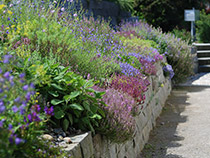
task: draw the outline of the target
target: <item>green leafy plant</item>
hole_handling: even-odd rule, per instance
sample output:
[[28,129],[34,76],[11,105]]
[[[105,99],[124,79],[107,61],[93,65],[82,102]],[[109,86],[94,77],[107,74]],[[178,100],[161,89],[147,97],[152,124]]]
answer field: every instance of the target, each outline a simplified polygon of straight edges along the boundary
[[210,33],[210,14],[206,14],[203,10],[200,15],[200,20],[196,22],[197,27],[196,32],[197,30],[199,40],[200,42],[209,43],[210,41],[210,35],[209,37]]
[[[65,130],[65,131],[71,126],[84,130],[90,130],[94,132],[94,126],[98,126],[98,122],[104,115],[103,111],[100,109],[99,104],[103,104],[99,100],[104,93],[105,92],[97,92],[91,88],[96,82],[92,80],[86,80],[81,76],[71,71],[69,67],[65,67],[58,64],[54,64],[52,59],[50,63],[46,57],[46,60],[38,61],[32,65],[26,63],[27,67],[22,68],[26,72],[28,79],[33,79],[37,89],[42,96],[42,102],[45,102],[46,106],[49,105],[54,105],[54,115],[53,120]],[[94,96],[89,95],[90,92],[94,93]]]

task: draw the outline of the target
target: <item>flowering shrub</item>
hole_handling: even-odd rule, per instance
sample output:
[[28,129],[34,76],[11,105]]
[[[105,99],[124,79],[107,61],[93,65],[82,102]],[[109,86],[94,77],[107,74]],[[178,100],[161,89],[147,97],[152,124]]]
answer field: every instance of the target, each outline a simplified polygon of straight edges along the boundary
[[145,95],[144,94],[147,90],[147,86],[149,85],[149,81],[144,77],[142,76],[134,77],[130,76],[130,77],[123,75],[116,75],[111,82],[111,88],[113,88],[119,91],[121,91],[128,94],[134,98],[135,98],[137,102],[141,104],[143,103],[145,99]]
[[105,89],[100,88],[96,86],[92,87],[98,91],[103,91],[107,92],[103,95],[102,101],[106,104],[106,106],[102,106],[105,112],[105,117],[100,123],[100,128],[98,128],[98,131],[107,137],[112,141],[116,143],[120,143],[124,142],[128,140],[133,136],[135,129],[135,121],[133,115],[136,111],[138,107],[137,102],[130,96],[124,93],[123,93],[111,88]]
[[184,80],[190,75],[193,73],[192,64],[193,61],[190,52],[190,48],[187,43],[187,42],[180,40],[182,39],[176,38],[173,34],[167,33],[163,33],[161,29],[160,28],[156,29],[144,22],[140,21],[137,21],[133,23],[126,23],[122,24],[121,31],[135,31],[139,38],[144,39],[152,40],[156,42],[158,45],[158,49],[160,53],[166,55],[168,63],[173,67],[175,73],[173,79],[176,82],[180,82]]

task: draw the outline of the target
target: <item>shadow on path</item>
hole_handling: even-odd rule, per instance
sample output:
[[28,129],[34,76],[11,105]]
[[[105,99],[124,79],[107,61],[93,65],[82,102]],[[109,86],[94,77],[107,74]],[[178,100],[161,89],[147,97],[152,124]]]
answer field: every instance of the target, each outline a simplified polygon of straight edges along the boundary
[[152,130],[150,134],[150,138],[148,142],[145,146],[142,152],[138,157],[139,158],[184,158],[180,155],[167,154],[167,149],[170,148],[175,148],[180,146],[182,145],[178,142],[186,138],[177,135],[176,131],[178,124],[183,123],[187,121],[188,116],[183,115],[181,114],[185,109],[186,106],[190,106],[190,105],[187,100],[189,97],[187,93],[191,92],[190,93],[202,91],[206,88],[204,87],[176,87],[172,92],[168,99],[160,117],[157,119],[157,123],[153,130]]

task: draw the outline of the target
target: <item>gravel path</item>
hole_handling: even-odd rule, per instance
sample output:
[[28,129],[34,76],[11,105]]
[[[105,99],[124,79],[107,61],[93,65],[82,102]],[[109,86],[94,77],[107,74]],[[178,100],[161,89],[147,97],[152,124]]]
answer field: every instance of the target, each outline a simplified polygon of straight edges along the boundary
[[192,78],[193,83],[189,81],[181,86],[178,87],[173,90],[171,95],[168,99],[165,107],[160,117],[157,121],[157,125],[151,133],[149,142],[146,145],[142,153],[138,158],[210,158],[210,73],[206,74],[198,74],[197,78]]

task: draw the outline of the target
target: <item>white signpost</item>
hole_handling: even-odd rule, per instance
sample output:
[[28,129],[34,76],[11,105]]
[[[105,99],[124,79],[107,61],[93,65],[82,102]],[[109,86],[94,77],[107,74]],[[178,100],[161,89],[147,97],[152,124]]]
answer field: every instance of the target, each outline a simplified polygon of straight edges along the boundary
[[185,22],[186,21],[191,21],[191,33],[192,41],[194,41],[195,33],[195,27],[194,27],[196,19],[197,20],[199,20],[199,10],[195,10],[194,8],[191,10],[185,10],[184,15]]

